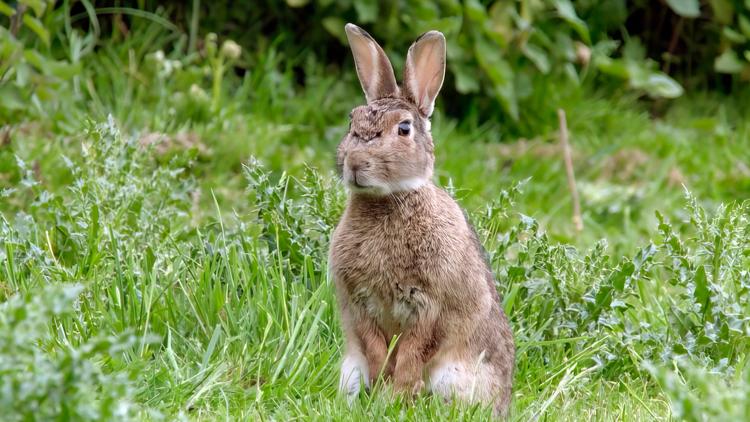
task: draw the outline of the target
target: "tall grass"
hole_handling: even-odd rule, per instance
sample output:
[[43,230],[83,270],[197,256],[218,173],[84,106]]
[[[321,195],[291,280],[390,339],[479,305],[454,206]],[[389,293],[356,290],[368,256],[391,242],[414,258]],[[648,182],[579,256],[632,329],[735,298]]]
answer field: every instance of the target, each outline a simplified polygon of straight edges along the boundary
[[[24,186],[6,196],[33,196],[32,207],[0,222],[0,277],[4,302],[0,320],[4,399],[11,405],[8,418],[19,421],[31,415],[70,415],[76,419],[182,417],[192,418],[365,419],[374,414],[389,418],[486,418],[489,409],[444,404],[426,395],[410,405],[380,389],[360,398],[351,411],[335,392],[341,337],[326,261],[327,239],[343,206],[343,191],[334,177],[309,169],[301,178],[273,175],[257,161],[249,161],[245,170],[251,211],[235,215],[217,207],[208,221],[192,224],[188,213],[195,184],[183,175],[186,163],[176,158],[161,164],[132,137],[122,136],[112,120],[91,126],[82,142],[83,162],[67,164],[75,182],[60,193],[48,192],[19,161],[20,171],[28,176]],[[604,241],[585,251],[552,242],[534,219],[514,211],[516,199],[523,197],[523,185],[516,185],[472,216],[490,254],[519,347],[513,418],[670,418],[666,397],[675,397],[675,415],[696,418],[737,414],[743,407],[702,406],[689,384],[675,384],[672,362],[684,362],[701,384],[707,375],[694,367],[703,364],[711,373],[737,379],[741,389],[750,331],[748,312],[748,203],[733,203],[709,213],[688,194],[685,204],[689,236],[675,232],[665,218],[653,229],[654,239],[629,258],[610,258]],[[715,394],[736,398],[730,387]]]

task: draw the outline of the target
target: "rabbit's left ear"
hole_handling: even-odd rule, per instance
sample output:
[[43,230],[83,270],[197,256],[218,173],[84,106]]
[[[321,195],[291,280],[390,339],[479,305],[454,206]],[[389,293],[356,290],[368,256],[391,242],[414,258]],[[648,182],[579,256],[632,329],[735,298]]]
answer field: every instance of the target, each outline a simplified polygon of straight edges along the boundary
[[435,100],[443,83],[445,73],[446,53],[446,41],[444,35],[437,31],[429,31],[419,37],[412,45],[408,51],[404,72],[404,93],[413,100],[422,114],[428,117],[432,114]]

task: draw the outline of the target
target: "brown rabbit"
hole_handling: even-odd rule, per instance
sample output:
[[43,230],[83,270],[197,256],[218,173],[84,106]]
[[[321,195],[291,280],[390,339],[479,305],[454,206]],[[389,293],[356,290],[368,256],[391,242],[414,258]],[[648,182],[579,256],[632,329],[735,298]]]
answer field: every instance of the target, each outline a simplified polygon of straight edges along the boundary
[[[346,341],[339,388],[351,399],[358,393],[361,382],[369,388],[381,372],[392,380],[397,391],[417,393],[424,388],[449,400],[453,396],[467,401],[492,403],[497,414],[506,414],[510,402],[515,353],[514,342],[507,318],[502,309],[492,273],[476,235],[459,206],[447,193],[432,183],[434,157],[429,118],[444,78],[446,43],[442,33],[433,30],[420,36],[408,50],[402,87],[398,87],[391,64],[382,49],[369,34],[355,25],[346,24],[346,33],[353,52],[357,72],[368,103],[352,110],[350,130],[337,148],[337,164],[350,193],[346,210],[333,235],[330,252],[330,266],[336,287]],[[386,362],[388,344],[394,336],[399,336],[394,352]]]

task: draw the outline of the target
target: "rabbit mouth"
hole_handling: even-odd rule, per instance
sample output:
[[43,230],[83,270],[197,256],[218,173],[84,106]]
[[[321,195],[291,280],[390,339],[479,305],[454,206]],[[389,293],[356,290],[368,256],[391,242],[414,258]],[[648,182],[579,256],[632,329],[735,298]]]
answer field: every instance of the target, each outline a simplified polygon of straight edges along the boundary
[[361,189],[369,188],[371,186],[362,183],[362,182],[358,180],[357,175],[356,173],[355,173],[352,178],[351,183],[354,187]]
[[349,178],[349,182],[352,187],[359,189],[366,189],[374,187],[367,183],[366,178],[359,172],[352,172]]
[[382,195],[388,193],[388,189],[382,186],[376,182],[374,183],[361,175],[356,174],[352,174],[348,180],[349,190],[354,193],[372,195]]

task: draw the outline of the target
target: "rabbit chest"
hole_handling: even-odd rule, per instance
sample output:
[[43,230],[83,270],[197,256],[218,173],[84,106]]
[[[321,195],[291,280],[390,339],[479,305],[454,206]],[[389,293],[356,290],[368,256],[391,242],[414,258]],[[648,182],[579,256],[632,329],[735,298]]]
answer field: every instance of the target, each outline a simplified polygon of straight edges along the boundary
[[331,252],[332,271],[338,285],[346,294],[352,312],[374,320],[388,338],[405,330],[424,314],[431,311],[437,299],[432,279],[436,263],[440,261],[441,249],[439,230],[434,230],[426,224],[407,224],[403,221],[391,221],[387,218],[372,224],[360,224],[355,228],[338,231],[334,236]]

